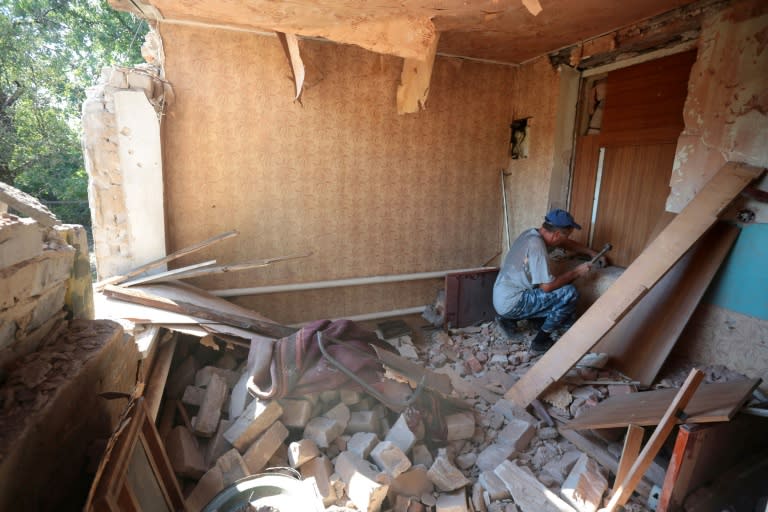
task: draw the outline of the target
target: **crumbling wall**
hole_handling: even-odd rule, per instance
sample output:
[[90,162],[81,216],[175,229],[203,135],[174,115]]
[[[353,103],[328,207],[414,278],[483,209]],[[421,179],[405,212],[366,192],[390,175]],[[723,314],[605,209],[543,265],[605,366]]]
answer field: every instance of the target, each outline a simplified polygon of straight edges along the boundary
[[[231,229],[239,229],[240,236],[178,262],[188,264],[215,258],[222,264],[312,252],[310,257],[195,282],[209,289],[219,289],[476,267],[492,259],[498,253],[501,215],[499,172],[506,164],[514,67],[437,57],[425,112],[398,117],[395,97],[403,60],[337,44],[303,40],[299,43],[307,72],[301,103],[293,101],[290,67],[277,38],[241,32],[162,24],[166,76],[176,96],[163,121],[163,146],[169,252]],[[239,298],[238,302],[283,322],[352,315],[431,304],[441,280],[432,280]]]
[[98,276],[102,278],[120,274],[165,255],[165,231],[163,207],[163,184],[160,142],[160,123],[157,112],[162,110],[164,89],[156,68],[146,65],[135,69],[105,68],[99,84],[89,90],[83,106],[83,145],[86,169],[89,176],[89,202],[92,220],[94,244]]
[[87,243],[83,226],[66,226],[46,227],[34,220],[7,213],[0,215],[0,330],[0,375],[15,361],[36,350],[49,337],[64,327],[66,314],[76,318],[93,318],[93,310],[90,272],[87,264]]
[[517,70],[515,84],[511,94],[513,119],[529,118],[529,150],[527,158],[510,160],[506,172],[510,174],[506,180],[509,210],[510,236],[513,241],[524,229],[540,226],[550,204],[550,193],[555,163],[555,154],[559,98],[561,85],[561,76],[558,70],[552,67],[547,57],[542,57],[522,66]]
[[[744,162],[759,167],[768,167],[768,146],[765,141],[768,134],[768,70],[768,4],[759,0],[745,0],[733,3],[723,10],[711,14],[703,20],[697,59],[693,66],[684,111],[685,128],[679,139],[671,181],[672,190],[667,201],[667,211],[679,212],[726,161]],[[768,222],[768,208],[755,203],[751,207],[756,210],[758,222]]]

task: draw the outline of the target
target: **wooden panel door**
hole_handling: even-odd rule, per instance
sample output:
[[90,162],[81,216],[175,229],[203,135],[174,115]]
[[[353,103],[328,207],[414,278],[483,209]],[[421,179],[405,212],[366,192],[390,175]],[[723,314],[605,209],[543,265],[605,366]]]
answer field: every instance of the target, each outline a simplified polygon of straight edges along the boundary
[[665,209],[665,202],[670,190],[669,181],[676,148],[674,143],[631,146],[610,146],[605,148],[599,202],[597,208],[592,246],[601,247],[606,243],[613,243],[613,249],[609,255],[614,265],[627,267],[647,244],[654,228]]

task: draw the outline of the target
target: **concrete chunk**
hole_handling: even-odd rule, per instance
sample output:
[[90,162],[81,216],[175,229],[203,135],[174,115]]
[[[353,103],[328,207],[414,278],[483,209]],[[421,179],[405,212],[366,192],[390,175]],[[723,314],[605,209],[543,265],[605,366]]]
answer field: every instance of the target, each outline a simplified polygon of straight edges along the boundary
[[224,437],[236,448],[242,453],[251,445],[254,440],[282,415],[282,409],[277,401],[263,402],[255,398],[230,428],[224,433]]
[[250,446],[243,456],[243,459],[252,473],[256,473],[263,469],[267,462],[277,450],[290,433],[280,421],[276,421]]
[[167,436],[165,445],[168,456],[175,473],[180,476],[195,479],[200,479],[208,469],[205,463],[197,441],[191,432],[184,426],[181,425],[174,428]]
[[597,464],[585,454],[582,454],[571,471],[562,487],[560,494],[569,503],[580,512],[596,512],[601,505],[603,495],[608,487],[608,482],[601,472]]
[[492,410],[504,416],[507,420],[511,420],[515,419],[524,421],[528,423],[532,426],[538,425],[538,420],[523,408],[509,400],[503,398],[496,401],[492,407]]
[[3,249],[0,253],[0,270],[38,256],[43,253],[43,242],[44,230],[36,221],[30,218],[22,218],[9,214],[0,214],[0,245]]
[[351,413],[347,405],[342,402],[338,404],[331,409],[327,411],[323,414],[323,417],[335,420],[338,423],[342,426],[342,429],[346,429],[347,425],[349,422],[351,415]]
[[495,443],[485,448],[477,457],[476,465],[480,470],[485,471],[492,470],[504,461],[509,459],[516,451],[513,446],[502,443]]
[[224,380],[219,376],[214,374],[209,382],[201,405],[199,409],[194,427],[196,434],[203,437],[211,437],[215,432],[218,426],[221,415],[222,407],[227,397],[227,386]]
[[451,493],[445,493],[440,495],[437,500],[436,508],[436,512],[469,512],[467,501],[466,493],[464,489]]
[[378,512],[381,508],[382,503],[386,497],[390,480],[388,476],[379,472],[376,467],[349,451],[345,451],[338,455],[334,468],[347,486],[347,495],[357,508],[364,512]]
[[507,499],[511,497],[510,493],[503,481],[491,470],[487,470],[481,472],[478,478],[478,482],[488,494],[492,501],[497,501]]
[[303,439],[289,444],[288,449],[288,461],[291,467],[298,468],[310,460],[319,456],[320,452],[315,442],[309,439]]
[[222,476],[222,472],[218,466],[214,466],[204,474],[193,490],[185,500],[186,509],[190,512],[199,512],[225,487]]
[[411,462],[398,446],[391,442],[387,441],[383,441],[372,450],[370,455],[372,460],[377,464],[379,468],[393,478],[396,477],[411,467]]
[[438,449],[438,454],[433,464],[428,471],[427,475],[437,488],[443,491],[453,491],[469,484],[469,481],[459,469],[454,466],[452,462],[448,459],[445,448]]
[[318,490],[323,499],[323,503],[326,507],[334,503],[338,497],[337,497],[334,486],[331,483],[331,477],[333,473],[333,468],[329,459],[323,455],[312,459],[301,466],[300,471],[303,479],[308,480],[313,479]]
[[427,469],[423,466],[412,466],[410,469],[399,475],[391,481],[389,492],[390,496],[395,495],[399,495],[419,498],[426,493],[432,493],[434,490],[434,485],[427,475]]
[[324,417],[315,417],[308,422],[304,430],[303,438],[311,439],[321,448],[328,448],[334,440],[342,434],[344,430],[344,426],[335,419]]
[[347,449],[364,459],[368,457],[371,451],[379,442],[378,436],[376,434],[369,432],[360,432],[352,435],[352,436],[347,443]]
[[198,387],[207,387],[211,379],[212,375],[216,374],[217,375],[224,380],[228,388],[233,388],[241,377],[241,375],[237,372],[220,368],[213,366],[206,366],[197,371],[194,384]]
[[469,439],[473,437],[475,428],[475,421],[474,414],[467,412],[448,415],[445,417],[445,421],[447,430],[447,441],[451,441]]
[[513,419],[498,433],[497,442],[503,443],[512,446],[514,450],[520,452],[526,449],[537,432],[534,427],[529,423],[523,420]]
[[69,247],[65,247],[54,250],[46,250],[39,256],[21,262],[10,267],[0,267],[0,311],[12,306],[24,298],[40,295],[46,289],[56,283],[62,282],[70,278],[75,255],[75,251]]
[[515,502],[523,512],[560,512],[573,510],[570,506],[538,481],[534,475],[526,468],[522,468],[509,461],[505,461],[494,469],[495,474],[503,481],[509,490]]
[[348,423],[346,427],[345,432],[352,434],[360,432],[375,432],[379,424],[379,418],[377,414],[372,411],[360,411],[356,412],[352,412]]
[[244,460],[236,449],[231,449],[220,456],[216,462],[216,467],[220,470],[222,477],[222,481],[225,487],[230,485],[239,480],[251,474]]
[[290,428],[305,428],[311,417],[313,407],[311,403],[305,400],[287,399],[283,399],[278,401],[283,409],[283,414],[281,420],[284,424],[286,426]]
[[428,468],[433,464],[434,460],[428,448],[423,444],[418,443],[414,445],[412,449],[412,457],[411,457],[413,465],[422,465]]
[[224,432],[228,429],[232,422],[228,420],[220,420],[219,425],[213,437],[208,442],[206,449],[205,458],[206,466],[209,467],[213,465],[217,459],[232,448],[231,443],[224,438]]
[[408,426],[405,416],[401,414],[396,422],[389,430],[386,435],[385,440],[396,444],[406,455],[411,449],[417,440],[415,435]]

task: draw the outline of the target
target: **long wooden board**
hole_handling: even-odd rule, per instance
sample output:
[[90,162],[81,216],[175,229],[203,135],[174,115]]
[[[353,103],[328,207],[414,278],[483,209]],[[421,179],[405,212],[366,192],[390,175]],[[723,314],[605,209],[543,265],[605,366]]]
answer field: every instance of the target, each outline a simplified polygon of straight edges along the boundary
[[729,162],[713,177],[684,209],[638,257],[614,283],[537,363],[506,393],[505,397],[524,407],[565,374],[638,302],[706,231],[715,222],[722,211],[744,187],[763,173],[763,169],[751,166]]
[[[562,429],[587,429],[625,427],[631,424],[643,426],[657,425],[677,392],[677,388],[659,390],[613,396],[594,407],[587,409],[577,418],[564,425]],[[686,417],[684,420],[678,418],[678,423],[690,424],[729,421],[749,398],[762,379],[743,380],[701,385],[685,408]]]
[[739,229],[733,225],[721,222],[712,227],[672,268],[627,315],[617,323],[596,346],[595,351],[608,354],[611,358],[610,366],[646,387],[651,385],[720,266],[739,234]]

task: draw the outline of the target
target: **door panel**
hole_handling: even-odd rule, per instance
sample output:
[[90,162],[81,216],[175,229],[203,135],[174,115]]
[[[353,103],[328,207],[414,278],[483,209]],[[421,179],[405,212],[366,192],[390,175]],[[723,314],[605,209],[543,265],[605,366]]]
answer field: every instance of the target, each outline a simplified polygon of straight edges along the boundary
[[676,148],[673,143],[633,146],[610,146],[605,149],[603,169],[592,247],[599,248],[609,242],[614,246],[609,256],[613,264],[627,267],[646,245],[655,226],[664,211],[665,202],[670,190],[669,179]]

